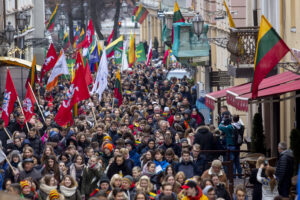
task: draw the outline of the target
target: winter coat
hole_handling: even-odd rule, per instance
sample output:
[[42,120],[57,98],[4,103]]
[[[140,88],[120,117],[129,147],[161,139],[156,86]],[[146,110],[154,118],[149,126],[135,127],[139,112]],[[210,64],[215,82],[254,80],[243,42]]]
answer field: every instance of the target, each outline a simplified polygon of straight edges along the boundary
[[[251,173],[249,180],[249,182],[253,185],[252,198],[258,200],[262,200],[262,185],[261,183],[257,181],[257,177],[258,169],[256,168],[252,170]],[[265,171],[263,168],[261,176],[264,177],[265,177]]]
[[70,174],[77,182],[79,186],[81,186],[82,180],[83,171],[85,167],[84,163],[82,166],[82,169],[76,169],[75,164],[74,162],[73,164],[71,164],[69,169],[70,173]]
[[279,193],[281,196],[288,197],[290,186],[291,188],[291,179],[293,175],[293,167],[294,163],[293,158],[294,160],[293,153],[291,150],[286,150],[282,152],[281,152],[277,163],[276,172],[275,174],[278,179],[278,185]]
[[100,135],[100,136],[97,134],[96,134],[92,137],[92,141],[90,142],[98,142],[99,143],[99,147],[101,147],[103,142],[104,135]]
[[262,170],[262,168],[259,168],[258,170],[257,177],[257,181],[261,183],[262,185],[262,199],[265,200],[273,200],[279,194],[278,191],[277,186],[278,188],[277,181],[272,192],[270,185],[270,180],[269,178],[265,178],[261,176]]
[[204,155],[199,155],[198,158],[193,160],[193,162],[196,168],[195,167],[196,172],[195,170],[195,175],[201,176],[205,169],[206,164],[207,164],[206,160],[206,156]]
[[64,186],[60,186],[60,192],[65,198],[65,200],[79,200],[83,199],[81,197],[80,191],[76,188],[78,187],[75,186],[71,188],[66,187]]
[[194,144],[199,144],[201,148],[201,150],[214,150],[214,141],[213,134],[209,131],[209,127],[204,126],[197,128],[194,140]]
[[0,129],[0,140],[2,143],[3,149],[6,150],[7,148],[7,140],[10,138],[7,136],[7,133],[10,134],[11,136],[11,132],[7,129],[5,130],[8,132],[6,133],[4,129]]
[[[159,200],[160,198],[160,196],[164,196],[164,194],[160,194],[156,196],[155,199],[155,200]],[[177,200],[177,195],[173,192],[172,191],[172,196],[173,196],[175,200]]]
[[215,187],[215,190],[217,198],[224,198],[226,200],[231,200],[231,198],[227,190],[226,189],[225,185],[221,183],[219,184]]
[[165,144],[162,144],[159,148],[164,150],[165,151],[169,148],[173,149],[174,153],[178,156],[180,157],[181,152],[181,148],[176,144],[174,143],[170,143],[172,144],[168,145],[164,143]]
[[226,143],[227,148],[229,146],[233,146],[235,145],[233,139],[233,126],[230,124],[226,126],[222,123],[219,126],[219,130],[221,130],[224,134],[225,132]]
[[37,155],[41,155],[43,151],[43,143],[40,137],[36,135],[34,138],[29,137],[28,139],[30,143],[30,145],[34,150]]
[[195,197],[191,197],[185,196],[180,200],[208,200],[207,196],[204,195],[199,187],[197,186],[198,191],[198,195]]
[[[229,191],[227,178],[225,172],[222,170],[221,169],[218,175],[220,182],[225,184],[227,191]],[[204,179],[211,179],[211,177],[213,174],[212,168],[210,168],[205,171],[204,172],[201,177],[202,181]]]
[[135,151],[137,150],[133,149],[129,152],[130,159],[133,160],[134,164],[134,166],[141,166],[140,157],[140,155]]
[[161,162],[154,160],[154,162],[156,166],[156,173],[159,173],[161,171],[165,171],[166,167],[170,164],[165,160],[161,161]]
[[34,168],[30,171],[24,171],[26,170],[21,171],[19,177],[18,181],[24,180],[26,178],[30,177],[35,181],[36,181],[40,180],[42,176],[41,177],[41,172]]
[[185,175],[187,179],[192,178],[195,174],[196,176],[196,167],[192,161],[186,162],[182,162],[184,161],[180,162],[176,167],[175,165],[175,169],[176,173],[180,171],[184,172]]
[[120,166],[118,165],[114,162],[109,166],[107,173],[107,176],[110,180],[114,174],[119,174],[121,173],[123,177],[127,175],[131,175],[131,169],[129,169],[127,165],[126,166],[125,162],[121,165]]
[[98,187],[98,183],[101,178],[103,174],[103,172],[101,166],[98,164],[97,164],[92,168],[89,166],[85,167],[83,171],[81,189],[81,194],[87,196],[88,196]]

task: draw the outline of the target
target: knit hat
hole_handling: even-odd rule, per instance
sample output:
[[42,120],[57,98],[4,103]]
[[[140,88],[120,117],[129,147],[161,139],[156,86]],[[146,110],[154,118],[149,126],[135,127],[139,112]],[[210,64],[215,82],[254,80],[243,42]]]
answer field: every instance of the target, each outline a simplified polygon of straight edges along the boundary
[[180,188],[185,189],[192,188],[196,188],[197,186],[196,182],[191,179],[189,179],[185,181],[185,184]]
[[49,199],[52,200],[59,199],[60,197],[60,195],[56,189],[54,189],[50,191],[49,195]]
[[112,141],[112,138],[109,136],[107,135],[103,137],[103,140],[109,139],[108,140]]
[[122,181],[125,180],[123,181],[128,181],[130,186],[131,184],[132,186],[133,181],[133,177],[129,175],[127,175],[123,177],[122,180]]
[[113,150],[113,145],[109,143],[108,143],[104,145],[103,149],[107,148],[108,149],[112,152]]
[[100,180],[100,186],[102,183],[106,183],[110,184],[110,180],[105,176],[103,176]]
[[22,180],[24,181],[20,181],[20,185],[22,189],[27,186],[29,186],[29,182],[26,180]]

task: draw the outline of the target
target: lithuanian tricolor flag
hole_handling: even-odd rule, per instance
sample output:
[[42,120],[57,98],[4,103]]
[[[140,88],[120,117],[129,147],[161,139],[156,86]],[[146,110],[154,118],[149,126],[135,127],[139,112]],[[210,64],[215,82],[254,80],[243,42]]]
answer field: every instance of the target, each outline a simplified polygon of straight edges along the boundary
[[120,36],[120,37],[112,42],[107,46],[105,50],[106,50],[107,58],[111,57],[115,54],[114,53],[115,48],[119,48],[117,47],[121,48],[123,45],[123,35]]
[[288,47],[273,28],[266,18],[262,14],[260,27],[258,35],[257,45],[255,58],[254,65],[254,76],[252,84],[252,99],[256,98],[258,94],[258,87],[261,82],[267,75],[276,65],[286,54],[290,50]]
[[230,27],[235,28],[236,27],[230,12],[228,7],[225,1],[225,0],[224,1],[223,3],[226,9],[229,19],[229,23]]
[[47,30],[51,31],[53,29],[55,20],[58,7],[59,4],[57,4],[55,9],[50,18],[46,27]]
[[174,10],[173,19],[173,23],[181,22],[185,22],[185,20],[181,13],[180,9],[178,5],[177,1],[175,1]]
[[32,61],[32,65],[30,71],[29,71],[27,80],[25,86],[27,89],[28,85],[29,83],[34,91],[35,91],[35,84],[38,80],[37,78],[36,63],[36,59],[35,54]]
[[120,73],[119,68],[117,71],[115,83],[114,92],[114,96],[117,100],[118,98],[118,105],[119,107],[122,103],[122,91],[121,84]]
[[76,31],[74,37],[74,41],[73,45],[74,49],[76,49],[77,43],[78,38],[79,40],[80,35],[79,28],[77,24]]
[[137,23],[138,21],[141,25],[146,17],[147,17],[148,13],[147,9],[142,6],[142,4],[140,4],[138,9],[135,14],[135,19]]
[[63,42],[63,49],[65,50],[69,48],[70,46],[70,40],[67,32],[65,32]]
[[81,30],[79,38],[78,43],[81,43],[85,38],[85,32],[83,27],[82,30]]

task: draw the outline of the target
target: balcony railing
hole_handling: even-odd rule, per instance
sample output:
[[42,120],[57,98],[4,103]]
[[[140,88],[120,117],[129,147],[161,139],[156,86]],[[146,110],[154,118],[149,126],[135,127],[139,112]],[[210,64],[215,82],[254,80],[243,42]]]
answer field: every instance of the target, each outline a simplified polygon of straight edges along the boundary
[[242,27],[238,28],[232,28],[230,29],[229,40],[227,46],[228,51],[231,53],[230,58],[230,64],[235,65],[236,65],[238,68],[240,64],[253,64],[254,62],[256,50],[256,46],[259,28],[260,27]]

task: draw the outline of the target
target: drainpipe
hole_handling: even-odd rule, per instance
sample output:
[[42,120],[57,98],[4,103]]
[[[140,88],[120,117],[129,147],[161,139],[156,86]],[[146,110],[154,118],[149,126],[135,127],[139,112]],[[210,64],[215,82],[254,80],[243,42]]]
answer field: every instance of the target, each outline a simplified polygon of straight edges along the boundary
[[254,2],[253,7],[253,24],[254,26],[258,26],[258,13],[257,4],[257,0],[252,1]]

